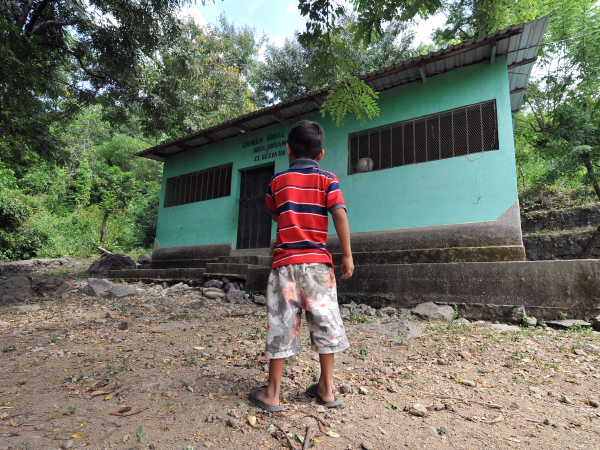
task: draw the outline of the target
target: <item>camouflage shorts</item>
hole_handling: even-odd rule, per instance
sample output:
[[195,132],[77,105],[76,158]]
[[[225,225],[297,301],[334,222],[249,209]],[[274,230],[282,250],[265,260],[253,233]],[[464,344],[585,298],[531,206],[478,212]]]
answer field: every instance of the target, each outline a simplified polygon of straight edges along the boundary
[[340,352],[349,347],[338,306],[336,282],[333,270],[328,264],[292,264],[272,269],[269,278],[267,292],[268,326],[265,355],[270,359],[286,358],[301,351],[300,334],[301,313],[304,309],[311,339],[311,348],[319,353],[326,354]]

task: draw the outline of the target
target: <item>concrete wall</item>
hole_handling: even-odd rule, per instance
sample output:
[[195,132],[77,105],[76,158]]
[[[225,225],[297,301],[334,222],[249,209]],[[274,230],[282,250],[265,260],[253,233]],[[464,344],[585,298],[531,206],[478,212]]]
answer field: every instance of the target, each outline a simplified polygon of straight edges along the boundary
[[[416,82],[382,92],[379,101],[381,114],[363,126],[350,116],[345,127],[337,128],[329,118],[322,119],[319,114],[309,114],[301,118],[320,121],[326,131],[325,154],[321,167],[337,174],[348,206],[348,214],[352,233],[496,221],[517,202],[517,195],[512,126],[506,59],[502,56],[493,66],[486,62],[428,78],[427,83]],[[267,136],[276,133],[286,133],[290,126],[277,124],[251,135],[234,138],[171,157],[165,163],[157,232],[157,240],[160,247],[166,247],[230,243],[236,245],[240,177],[243,169],[274,163],[276,172],[287,169],[288,163],[286,154],[266,160],[261,159],[264,152],[254,153],[253,146],[243,147],[244,142],[262,137],[265,146]],[[405,120],[484,101],[496,98],[497,103],[500,150],[347,176],[348,156],[348,134],[365,129]],[[167,208],[162,208],[167,178],[233,161],[233,177],[230,197]],[[520,230],[516,230],[505,245],[520,243]],[[331,224],[330,233],[336,233]],[[271,235],[275,237],[275,225]]]
[[469,319],[502,320],[516,306],[524,306],[528,314],[539,319],[558,319],[561,312],[568,314],[568,318],[594,317],[600,313],[600,260],[572,260],[568,261],[541,261],[437,264],[412,264],[356,266],[353,278],[341,281],[338,274],[338,293],[341,303],[365,303],[375,307],[388,306],[411,308],[419,303],[432,301],[457,305],[461,315]]

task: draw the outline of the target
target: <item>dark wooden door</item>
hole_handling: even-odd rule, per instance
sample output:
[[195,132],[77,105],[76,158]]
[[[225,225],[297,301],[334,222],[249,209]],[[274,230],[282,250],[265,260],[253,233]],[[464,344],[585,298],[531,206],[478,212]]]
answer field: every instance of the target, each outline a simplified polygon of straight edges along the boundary
[[237,249],[260,248],[269,247],[271,236],[271,219],[270,214],[266,208],[265,197],[270,180],[274,173],[274,165],[243,171],[241,175],[240,194],[240,205],[238,225]]

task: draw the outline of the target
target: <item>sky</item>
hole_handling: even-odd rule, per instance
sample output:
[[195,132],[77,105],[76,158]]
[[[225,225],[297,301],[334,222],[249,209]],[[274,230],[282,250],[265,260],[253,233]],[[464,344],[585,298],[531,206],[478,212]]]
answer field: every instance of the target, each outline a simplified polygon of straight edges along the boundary
[[[187,13],[193,17],[198,24],[216,23],[221,13],[225,13],[228,19],[238,26],[246,24],[256,29],[256,36],[260,37],[264,33],[268,35],[274,44],[281,46],[286,38],[292,38],[296,30],[304,31],[306,20],[302,17],[298,8],[298,0],[216,0],[213,4],[212,0],[207,0],[205,7],[200,1],[187,9]],[[431,43],[430,36],[434,29],[443,25],[446,17],[440,13],[426,21],[421,21],[417,27],[416,33],[415,44],[422,42]]]

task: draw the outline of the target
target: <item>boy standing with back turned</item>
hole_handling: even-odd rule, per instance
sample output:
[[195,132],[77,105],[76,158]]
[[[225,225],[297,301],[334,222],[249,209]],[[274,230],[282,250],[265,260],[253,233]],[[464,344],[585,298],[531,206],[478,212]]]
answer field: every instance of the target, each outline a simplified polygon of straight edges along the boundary
[[328,230],[328,211],[331,215],[343,252],[342,279],[351,278],[354,268],[350,245],[350,237],[346,209],[337,178],[334,174],[320,169],[318,163],[324,156],[323,144],[325,136],[323,129],[318,123],[304,120],[295,124],[288,133],[287,151],[290,163],[289,170],[274,175],[269,185],[266,197],[267,206],[277,226],[276,244],[273,253],[273,263],[267,290],[268,323],[265,355],[270,359],[268,384],[255,389],[250,393],[250,401],[264,410],[275,412],[282,410],[279,400],[281,379],[285,360],[301,350],[300,335],[301,314],[304,309],[310,334],[312,349],[319,353],[321,370],[319,382],[310,386],[305,392],[320,404],[330,408],[338,406],[341,402],[333,395],[333,380],[334,354],[349,348],[338,306],[336,285],[331,254],[325,249]]

